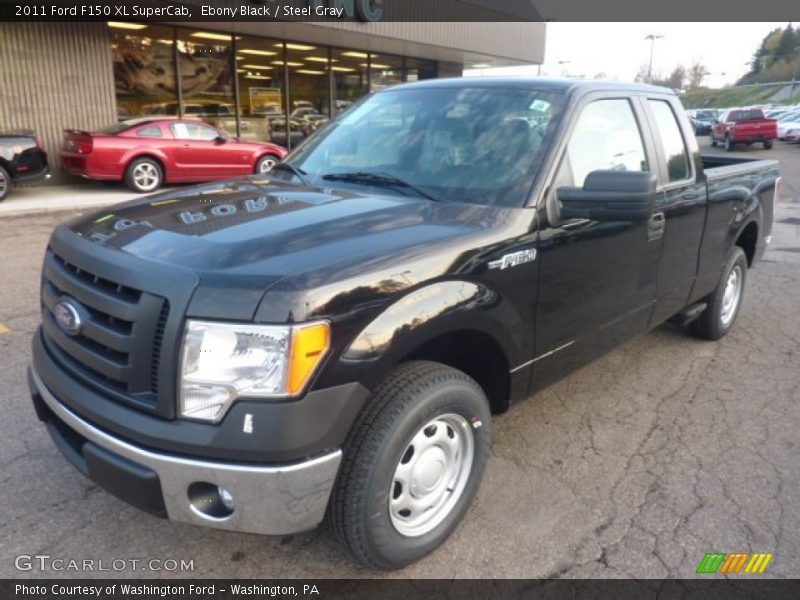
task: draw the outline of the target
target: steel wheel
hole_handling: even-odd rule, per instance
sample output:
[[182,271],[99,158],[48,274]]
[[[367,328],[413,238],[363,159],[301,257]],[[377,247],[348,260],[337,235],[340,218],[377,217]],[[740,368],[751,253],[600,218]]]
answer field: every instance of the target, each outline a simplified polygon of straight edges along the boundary
[[132,175],[133,180],[138,188],[144,191],[149,191],[154,189],[159,186],[160,174],[156,166],[149,162],[141,162],[134,167]]
[[411,537],[422,536],[437,527],[448,515],[461,497],[472,470],[475,443],[472,428],[466,419],[458,414],[448,413],[431,420],[414,435],[399,461],[395,470],[389,495],[389,509],[392,525],[400,534]]
[[742,284],[743,279],[741,266],[737,265],[731,271],[728,277],[723,294],[722,304],[720,318],[722,325],[727,328],[731,323],[736,313],[741,298]]

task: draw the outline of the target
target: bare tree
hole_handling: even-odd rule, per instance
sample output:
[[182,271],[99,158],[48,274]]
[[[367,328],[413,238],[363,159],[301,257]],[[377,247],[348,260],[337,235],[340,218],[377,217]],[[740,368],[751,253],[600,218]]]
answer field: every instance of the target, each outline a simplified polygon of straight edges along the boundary
[[687,72],[688,82],[688,88],[699,88],[703,81],[710,73],[707,68],[698,61],[695,61],[689,68]]

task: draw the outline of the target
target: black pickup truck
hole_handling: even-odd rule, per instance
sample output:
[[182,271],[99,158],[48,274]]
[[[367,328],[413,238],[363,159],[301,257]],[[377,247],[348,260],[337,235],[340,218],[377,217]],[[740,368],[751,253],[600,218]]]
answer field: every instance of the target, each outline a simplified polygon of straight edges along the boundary
[[32,131],[24,131],[0,131],[0,201],[4,200],[10,193],[15,183],[29,183],[51,177],[46,153]]
[[717,340],[732,328],[742,301],[747,274],[769,242],[780,178],[777,161],[700,157],[689,121],[670,90],[634,84],[485,78],[429,81],[388,88],[356,104],[320,131],[271,173],[184,189],[123,204],[61,226],[53,232],[44,261],[41,296],[42,325],[35,335],[29,381],[36,412],[67,459],[97,484],[135,506],[161,517],[228,530],[283,535],[313,528],[327,516],[337,536],[361,563],[379,568],[399,568],[431,552],[456,528],[477,492],[489,456],[492,416],[624,341],[675,317],[705,340]]

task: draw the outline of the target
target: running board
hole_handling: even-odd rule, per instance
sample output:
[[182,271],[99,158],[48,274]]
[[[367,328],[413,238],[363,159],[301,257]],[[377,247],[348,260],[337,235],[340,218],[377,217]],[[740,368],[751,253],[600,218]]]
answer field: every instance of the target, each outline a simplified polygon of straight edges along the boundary
[[673,316],[670,320],[672,322],[680,325],[685,326],[697,319],[707,308],[708,306],[707,302],[699,302],[689,306],[682,311]]

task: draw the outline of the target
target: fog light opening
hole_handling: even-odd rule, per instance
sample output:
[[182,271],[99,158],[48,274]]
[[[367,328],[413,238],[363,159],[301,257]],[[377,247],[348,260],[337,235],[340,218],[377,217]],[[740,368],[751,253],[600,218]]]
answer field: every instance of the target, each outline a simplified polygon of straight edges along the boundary
[[235,499],[232,493],[224,487],[206,482],[193,482],[188,489],[188,498],[191,509],[200,517],[213,520],[222,520],[226,519],[232,515],[235,509]]

